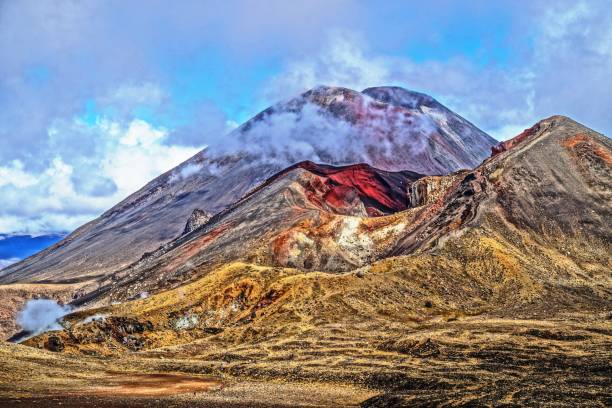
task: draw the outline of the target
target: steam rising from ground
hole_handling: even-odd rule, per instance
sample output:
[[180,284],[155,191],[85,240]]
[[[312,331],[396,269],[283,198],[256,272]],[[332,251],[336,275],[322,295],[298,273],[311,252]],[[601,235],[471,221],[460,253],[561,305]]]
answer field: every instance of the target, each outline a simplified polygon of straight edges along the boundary
[[105,320],[107,316],[103,314],[94,314],[96,315],[89,316],[84,319],[79,323],[81,324],[85,324],[97,321],[103,321]]
[[62,317],[71,312],[71,308],[50,299],[35,299],[27,301],[24,307],[19,313],[17,317],[17,322],[23,330],[35,335],[50,330],[56,330],[63,329],[58,322]]

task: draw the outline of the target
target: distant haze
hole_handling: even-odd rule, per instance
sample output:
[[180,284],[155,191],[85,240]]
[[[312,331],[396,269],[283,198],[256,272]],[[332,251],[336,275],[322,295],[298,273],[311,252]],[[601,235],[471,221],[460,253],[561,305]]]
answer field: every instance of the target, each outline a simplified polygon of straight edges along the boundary
[[0,269],[14,263],[54,244],[63,238],[66,234],[56,234],[36,236],[26,235],[12,235],[0,234]]

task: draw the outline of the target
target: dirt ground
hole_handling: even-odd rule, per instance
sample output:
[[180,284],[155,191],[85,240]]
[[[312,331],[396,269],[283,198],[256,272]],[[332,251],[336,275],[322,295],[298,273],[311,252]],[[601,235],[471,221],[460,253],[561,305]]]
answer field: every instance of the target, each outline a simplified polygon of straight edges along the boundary
[[574,314],[549,320],[490,317],[475,317],[429,323],[418,327],[395,326],[386,328],[361,326],[348,328],[326,326],[282,338],[272,338],[249,345],[208,342],[116,356],[91,356],[55,353],[26,346],[0,343],[0,406],[135,407],[341,407],[468,406],[535,406],[564,407],[586,406],[603,407],[612,404],[612,366],[609,351],[612,347],[612,325],[607,314],[582,315]]
[[245,381],[234,380],[222,382],[218,380],[192,376],[159,374],[120,374],[110,381],[111,385],[81,389],[69,394],[52,394],[34,397],[6,398],[0,397],[0,407],[46,407],[51,406],[74,407],[191,407],[195,406],[216,407],[263,407],[357,407],[364,400],[376,395],[376,392],[345,385],[330,386],[321,384]]

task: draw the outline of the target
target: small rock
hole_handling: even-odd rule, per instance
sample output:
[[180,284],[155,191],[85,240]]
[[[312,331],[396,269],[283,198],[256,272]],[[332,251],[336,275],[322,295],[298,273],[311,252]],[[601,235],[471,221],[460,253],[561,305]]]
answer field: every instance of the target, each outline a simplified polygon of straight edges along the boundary
[[415,357],[423,358],[436,356],[436,355],[440,354],[440,349],[439,345],[435,342],[428,338],[426,340],[419,342],[412,347],[409,354]]
[[210,219],[213,216],[209,213],[198,208],[194,209],[187,222],[184,230],[183,235],[187,234],[195,230],[201,226],[207,223]]
[[65,347],[63,342],[61,338],[59,336],[53,335],[48,338],[47,345],[47,349],[53,352],[59,352],[63,351]]

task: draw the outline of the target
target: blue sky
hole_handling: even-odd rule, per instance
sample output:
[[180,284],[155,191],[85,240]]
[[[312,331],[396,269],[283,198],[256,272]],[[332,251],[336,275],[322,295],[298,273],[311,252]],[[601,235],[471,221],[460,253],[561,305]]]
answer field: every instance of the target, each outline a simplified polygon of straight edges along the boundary
[[338,0],[291,2],[274,0],[256,1],[177,1],[169,8],[167,1],[88,1],[0,0],[0,233],[40,234],[69,231],[95,217],[150,180],[194,154],[207,144],[222,141],[227,132],[268,106],[320,84],[344,86],[359,90],[369,86],[396,85],[430,94],[498,139],[509,138],[539,120],[554,114],[565,114],[603,133],[611,134],[612,73],[612,13],[607,1],[431,1],[427,2]]

